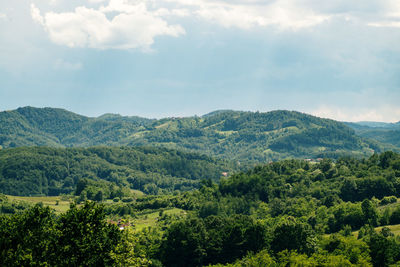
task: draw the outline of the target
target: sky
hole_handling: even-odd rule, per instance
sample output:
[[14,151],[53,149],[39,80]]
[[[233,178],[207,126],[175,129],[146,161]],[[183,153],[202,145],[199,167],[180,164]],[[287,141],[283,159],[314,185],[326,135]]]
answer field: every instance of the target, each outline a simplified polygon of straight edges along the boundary
[[123,115],[136,115],[151,118],[202,115],[218,109],[228,109],[263,112],[280,109],[293,110],[342,121],[377,121],[400,122],[400,0],[219,0],[12,0],[0,0],[0,110],[10,110],[24,106],[63,108],[87,116],[98,116],[105,113],[117,113]]

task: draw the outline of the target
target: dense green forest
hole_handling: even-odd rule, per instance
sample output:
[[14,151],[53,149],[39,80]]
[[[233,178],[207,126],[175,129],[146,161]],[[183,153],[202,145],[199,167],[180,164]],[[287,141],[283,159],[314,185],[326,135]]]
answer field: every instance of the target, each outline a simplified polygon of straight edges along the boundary
[[264,162],[288,158],[320,158],[324,157],[337,158],[344,155],[360,157],[367,156],[386,150],[398,150],[397,132],[387,132],[388,138],[383,138],[370,135],[365,138],[357,135],[355,130],[340,122],[291,111],[275,111],[264,113],[257,112],[225,111],[213,112],[200,117],[149,119],[108,114],[95,118],[84,117],[62,109],[25,107],[16,110],[0,112],[0,145],[4,148],[22,146],[85,147],[100,145],[119,146],[155,146],[201,153],[211,156],[244,162]]
[[[390,230],[400,225],[400,153],[386,152],[363,159],[345,157],[335,160],[325,159],[317,163],[304,160],[285,160],[262,165],[221,179],[218,183],[210,179],[203,181],[200,189],[173,194],[142,196],[130,202],[103,202],[97,205],[92,202],[79,207],[73,204],[68,212],[56,215],[46,208],[39,206],[20,208],[0,217],[1,246],[0,264],[9,266],[24,265],[66,265],[64,259],[68,257],[75,265],[126,266],[360,266],[394,266],[400,264],[400,238]],[[150,228],[138,229],[134,224],[122,231],[116,231],[114,225],[106,223],[107,218],[134,218],[144,212],[158,212],[157,223]],[[183,210],[182,215],[168,215],[166,211],[172,208]],[[7,204],[7,196],[0,201]],[[96,250],[100,253],[86,253]]]
[[130,147],[107,147],[73,148],[25,147],[0,150],[0,193],[15,195],[46,195],[75,194],[85,199],[125,197],[130,196],[131,189],[139,190],[147,194],[173,193],[175,191],[185,191],[200,187],[201,180],[208,179],[215,181],[219,180],[223,172],[231,172],[237,168],[232,164],[222,160],[215,160],[207,156],[162,148],[140,147],[136,148]]

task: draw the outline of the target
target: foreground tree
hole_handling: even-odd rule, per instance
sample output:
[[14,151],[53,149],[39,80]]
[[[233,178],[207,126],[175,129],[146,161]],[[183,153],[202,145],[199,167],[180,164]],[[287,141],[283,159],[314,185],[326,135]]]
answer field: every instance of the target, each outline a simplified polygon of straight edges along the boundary
[[9,217],[4,215],[0,217],[0,266],[38,266],[45,265],[54,258],[49,249],[53,247],[56,236],[55,235],[55,216],[49,207],[44,207],[40,205],[36,205],[22,214],[16,214]]
[[57,230],[56,255],[64,256],[59,258],[59,265],[69,265],[80,266],[84,265],[93,266],[101,266],[112,265],[113,260],[110,254],[118,244],[121,239],[121,233],[116,226],[106,222],[105,218],[105,214],[102,207],[93,202],[86,202],[84,206],[80,208],[74,205],[64,214],[61,215],[58,221]]
[[22,213],[9,216],[0,216],[0,266],[114,266],[119,258],[114,255],[118,253],[129,255],[130,251],[118,251],[117,246],[122,241],[122,234],[115,225],[108,224],[105,220],[105,215],[103,211],[103,207],[91,202],[86,202],[81,208],[74,205],[65,213],[57,217],[48,207],[44,207],[37,205]]

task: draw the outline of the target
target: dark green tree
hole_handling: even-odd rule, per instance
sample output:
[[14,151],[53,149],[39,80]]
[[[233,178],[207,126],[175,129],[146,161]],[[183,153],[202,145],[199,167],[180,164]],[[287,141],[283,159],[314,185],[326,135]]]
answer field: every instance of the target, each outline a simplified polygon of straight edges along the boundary
[[272,235],[271,248],[275,253],[285,250],[295,250],[300,253],[311,254],[315,251],[316,247],[316,240],[314,232],[308,224],[298,221],[294,217],[283,218],[275,228]]
[[121,233],[115,225],[108,224],[105,220],[105,214],[102,207],[93,202],[86,202],[83,207],[79,208],[73,204],[68,211],[60,216],[57,227],[58,234],[55,246],[55,251],[56,255],[60,255],[58,265],[69,266],[107,266],[112,265],[112,259],[110,254],[117,245],[121,237]]
[[378,222],[378,214],[375,207],[372,202],[368,199],[366,199],[362,202],[361,206],[365,223],[371,225],[376,226]]
[[48,250],[53,247],[56,239],[55,230],[55,215],[48,207],[44,207],[38,204],[25,212],[20,214],[15,214],[12,216],[0,216],[0,266],[40,266],[53,261],[55,256]]
[[196,218],[192,218],[185,221],[177,222],[169,227],[165,235],[165,239],[161,246],[161,258],[163,263],[167,266],[199,266],[203,264],[206,253],[204,248],[207,237],[207,232],[202,220]]
[[367,244],[369,245],[372,262],[374,266],[382,266],[384,267],[394,263],[399,260],[400,252],[400,247],[393,237],[385,237],[384,235],[374,232],[367,238]]

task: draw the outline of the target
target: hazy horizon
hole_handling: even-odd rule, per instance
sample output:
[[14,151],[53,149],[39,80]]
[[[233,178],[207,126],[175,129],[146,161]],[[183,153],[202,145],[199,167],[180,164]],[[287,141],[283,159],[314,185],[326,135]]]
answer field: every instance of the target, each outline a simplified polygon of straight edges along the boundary
[[76,114],[92,118],[96,118],[107,114],[123,116],[124,117],[130,117],[135,116],[150,119],[158,119],[156,120],[167,118],[171,118],[176,117],[174,118],[190,117],[199,116],[200,117],[216,111],[224,111],[251,112],[260,112],[264,113],[273,111],[284,110],[298,112],[311,115],[322,118],[330,119],[339,121],[344,122],[354,122],[358,123],[367,122],[376,122],[391,123],[395,123],[400,122],[400,120],[398,121],[352,121],[338,120],[333,118],[320,116],[313,114],[297,110],[282,109],[270,110],[266,111],[254,110],[247,110],[227,109],[223,109],[211,110],[207,112],[199,114],[171,114],[163,116],[162,115],[158,117],[153,117],[145,115],[135,114],[124,114],[113,112],[108,112],[97,114],[91,115],[73,111],[65,108],[60,107],[42,106],[44,107],[28,106],[21,106],[23,107],[18,107],[11,109],[4,110],[0,110],[0,112],[7,111],[12,111],[21,108],[31,107],[34,108],[46,108],[63,109]]

